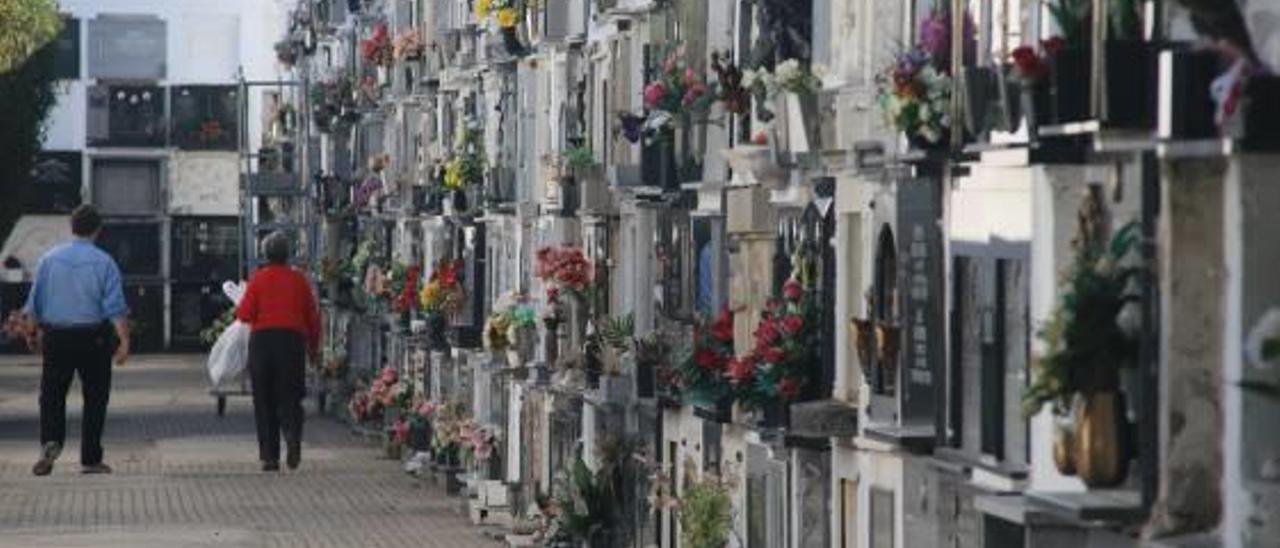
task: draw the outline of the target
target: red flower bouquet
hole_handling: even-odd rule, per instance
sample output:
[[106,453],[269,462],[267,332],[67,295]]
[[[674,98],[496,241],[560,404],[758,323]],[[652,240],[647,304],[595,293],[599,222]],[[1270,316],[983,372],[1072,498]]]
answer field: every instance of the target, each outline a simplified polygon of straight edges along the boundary
[[[566,292],[578,297],[585,297],[590,290],[594,275],[593,265],[586,257],[582,249],[575,246],[555,246],[540,248],[536,253],[535,276],[549,285],[548,296],[552,301],[561,292]],[[552,289],[556,290],[553,296]]]
[[740,371],[742,366],[734,356],[733,314],[726,307],[713,321],[696,326],[694,330],[693,348],[688,358],[675,368],[673,379],[689,402],[700,404],[714,404],[723,397],[731,395],[736,372]]
[[748,408],[758,408],[768,403],[796,401],[800,397],[817,365],[819,341],[820,305],[815,294],[793,277],[784,284],[782,300],[770,303],[754,333],[755,343],[751,353],[737,361],[730,368],[730,375],[736,389],[737,398]]
[[462,273],[463,263],[459,260],[443,260],[436,266],[419,296],[423,311],[429,314],[451,315],[457,312],[466,301],[466,291],[462,284]]
[[370,37],[361,41],[360,46],[363,61],[369,65],[389,67],[393,61],[393,46],[390,34],[385,23],[378,23],[374,28]]

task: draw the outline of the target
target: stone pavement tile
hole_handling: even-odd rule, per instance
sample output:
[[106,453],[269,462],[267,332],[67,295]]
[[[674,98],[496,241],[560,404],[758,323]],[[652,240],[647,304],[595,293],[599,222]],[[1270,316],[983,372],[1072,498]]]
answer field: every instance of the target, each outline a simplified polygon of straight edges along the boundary
[[14,547],[161,546],[224,547],[339,547],[416,546],[460,548],[498,545],[469,524],[457,499],[404,477],[398,463],[377,458],[380,451],[357,438],[345,426],[326,418],[308,417],[303,465],[298,471],[267,475],[258,470],[252,414],[248,398],[231,399],[226,418],[216,418],[212,398],[208,395],[201,357],[151,358],[117,371],[104,444],[115,474],[83,477],[78,468],[78,403],[69,403],[68,445],[52,476],[36,479],[28,471],[37,451],[35,393],[40,370],[0,357],[0,519],[0,548]]

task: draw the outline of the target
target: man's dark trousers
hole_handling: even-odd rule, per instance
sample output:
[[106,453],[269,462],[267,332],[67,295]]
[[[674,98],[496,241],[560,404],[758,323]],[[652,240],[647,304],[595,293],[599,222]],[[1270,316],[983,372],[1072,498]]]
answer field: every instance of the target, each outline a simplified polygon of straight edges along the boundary
[[264,462],[280,462],[280,437],[282,432],[287,442],[295,444],[300,442],[303,423],[302,399],[305,395],[305,343],[303,334],[287,329],[266,329],[252,332],[249,345],[249,366],[252,384],[255,419],[259,444],[260,460]]
[[51,442],[64,443],[66,432],[66,396],[73,378],[78,372],[84,402],[81,439],[81,464],[86,465],[98,465],[103,461],[102,437],[111,384],[111,363],[116,343],[111,327],[105,324],[101,326],[78,328],[45,327],[43,340],[44,356],[40,398],[42,445]]

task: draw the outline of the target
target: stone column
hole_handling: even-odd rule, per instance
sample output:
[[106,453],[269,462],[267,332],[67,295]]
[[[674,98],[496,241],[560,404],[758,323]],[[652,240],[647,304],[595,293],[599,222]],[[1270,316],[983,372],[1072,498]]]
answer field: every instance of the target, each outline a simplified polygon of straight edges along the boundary
[[[1253,363],[1246,356],[1245,339],[1263,314],[1280,304],[1280,247],[1276,240],[1280,222],[1280,185],[1276,185],[1276,174],[1280,172],[1280,155],[1253,155],[1245,154],[1228,159],[1224,196],[1225,317],[1222,323],[1224,451],[1222,543],[1229,548],[1265,545],[1280,537],[1280,436],[1276,436],[1276,426],[1280,421],[1280,399],[1273,394],[1280,382],[1280,368]],[[1270,387],[1271,391],[1245,388],[1246,384],[1255,387]]]
[[1163,167],[1159,237],[1160,323],[1160,351],[1162,368],[1160,376],[1159,451],[1161,458],[1157,501],[1145,535],[1162,536],[1210,529],[1218,523],[1221,506],[1220,484],[1222,469],[1221,435],[1222,333],[1215,327],[1222,325],[1223,238],[1223,179],[1226,165],[1220,160],[1193,159],[1167,162]]

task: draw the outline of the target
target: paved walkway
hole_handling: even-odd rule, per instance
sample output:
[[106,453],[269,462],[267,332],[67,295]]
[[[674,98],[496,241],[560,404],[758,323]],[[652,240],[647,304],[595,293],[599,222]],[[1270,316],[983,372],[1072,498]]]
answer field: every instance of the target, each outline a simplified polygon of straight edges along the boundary
[[37,478],[29,473],[37,451],[37,400],[39,369],[32,357],[0,357],[0,547],[137,547],[224,546],[443,547],[496,546],[468,524],[458,499],[409,479],[399,470],[399,463],[378,458],[380,451],[355,438],[339,422],[308,416],[301,469],[291,473],[265,474],[258,470],[251,408],[247,398],[232,398],[225,418],[216,417],[213,399],[208,395],[201,356],[140,357],[116,371],[105,436],[106,461],[116,469],[114,475],[85,476],[78,473],[79,387],[73,386],[69,403],[68,444],[51,477]]

